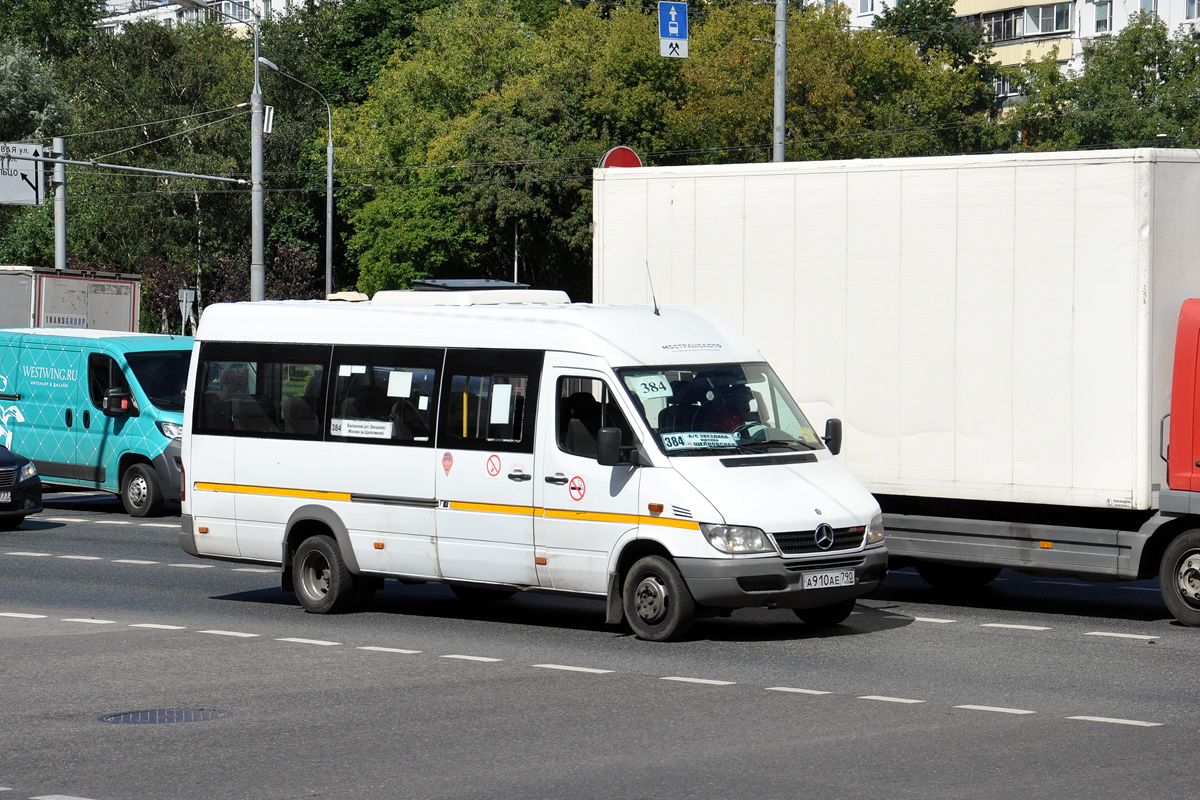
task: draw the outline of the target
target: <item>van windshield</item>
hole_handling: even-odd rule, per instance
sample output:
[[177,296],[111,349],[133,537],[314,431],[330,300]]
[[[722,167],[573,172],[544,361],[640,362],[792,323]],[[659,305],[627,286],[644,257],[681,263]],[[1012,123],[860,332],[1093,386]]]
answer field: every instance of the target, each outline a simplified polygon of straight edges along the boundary
[[663,451],[672,456],[699,454],[726,450],[761,452],[771,449],[815,450],[823,448],[823,442],[767,363],[728,364],[680,365],[618,369],[617,373]]
[[152,404],[161,410],[172,411],[184,411],[184,397],[191,354],[191,350],[168,350],[127,353],[125,358],[135,377]]

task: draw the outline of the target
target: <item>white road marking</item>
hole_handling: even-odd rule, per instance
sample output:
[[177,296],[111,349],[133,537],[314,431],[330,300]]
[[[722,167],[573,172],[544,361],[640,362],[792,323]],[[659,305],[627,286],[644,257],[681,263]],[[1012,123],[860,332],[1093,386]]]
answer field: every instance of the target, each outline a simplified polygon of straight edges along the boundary
[[982,627],[1036,631],[1041,631],[1050,630],[1050,627],[999,623],[987,623],[980,626]]
[[198,633],[226,636],[248,638],[255,638],[259,636],[258,634],[219,630],[202,630]]
[[18,552],[8,552],[4,555],[37,557],[48,557],[53,555],[49,553],[33,552],[16,551]]
[[326,646],[338,646],[342,643],[331,641],[287,637],[275,639],[277,641]]
[[1124,719],[1089,716],[1072,716],[1067,719],[1116,724],[1143,727],[1160,727],[1163,723],[1148,722],[1144,721]]
[[1160,638],[1156,635],[1130,634],[1123,633],[1096,631],[1084,634],[1090,636],[1097,636],[1117,638],[1123,638],[1141,640],[1151,640]]
[[131,525],[132,523],[128,521],[122,520],[99,520],[94,523],[100,525]]
[[84,519],[70,518],[42,517],[40,517],[41,521],[59,522],[68,523],[82,523],[86,521]]
[[6,617],[24,619],[45,619],[46,615],[29,614],[12,612],[6,612],[4,613],[0,613],[0,617]]
[[1020,715],[1025,715],[1037,713],[1035,711],[1011,708],[974,705],[959,705],[953,707],[961,709],[980,711]]
[[943,618],[921,617],[913,617],[913,621],[940,624],[947,624],[956,622],[956,620]]
[[37,796],[30,799],[32,800],[90,800],[87,798],[63,795],[44,795],[42,796]]
[[112,561],[112,563],[132,564],[141,565],[148,565],[157,564],[161,562],[147,560],[127,559],[117,559]]
[[531,666],[539,668],[588,673],[595,674],[606,674],[614,672],[611,670],[564,665],[552,664],[535,664]]
[[170,529],[176,529],[180,528],[180,525],[175,524],[153,523],[141,523],[139,527],[146,527]]
[[733,685],[737,682],[731,681],[718,680],[684,677],[670,676],[668,677],[662,677],[661,680],[708,685]]
[[136,624],[130,624],[129,627],[166,630],[182,630],[187,629],[183,626],[147,623],[140,623]]
[[204,569],[213,568],[215,565],[207,564],[177,563],[169,563],[168,566],[173,567],[200,569]]
[[858,699],[870,700],[904,704],[920,704],[926,702],[922,700],[882,696],[869,695],[867,696],[860,696]]
[[417,654],[423,651],[375,646],[362,646],[355,649],[371,651],[404,654]]
[[100,557],[75,555],[61,555],[56,558],[71,560],[93,561],[102,560]]
[[65,618],[60,621],[67,622],[74,622],[92,624],[115,624],[115,622],[111,620],[98,619],[92,618]]
[[766,687],[766,690],[811,695],[827,695],[832,692],[789,687]]
[[280,569],[249,568],[233,568],[232,571],[241,572],[265,574],[272,574],[280,572]]
[[452,654],[450,655],[444,655],[440,657],[444,658],[484,662],[497,662],[502,661],[502,659],[496,658]]

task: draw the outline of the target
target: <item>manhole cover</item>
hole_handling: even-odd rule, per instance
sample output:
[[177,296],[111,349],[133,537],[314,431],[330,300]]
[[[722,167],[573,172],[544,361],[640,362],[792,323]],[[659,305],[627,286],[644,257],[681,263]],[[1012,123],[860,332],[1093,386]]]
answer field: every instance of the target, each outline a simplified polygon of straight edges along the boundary
[[144,710],[123,712],[100,716],[97,721],[115,724],[162,724],[207,721],[231,716],[233,712],[210,709],[169,708],[165,709]]

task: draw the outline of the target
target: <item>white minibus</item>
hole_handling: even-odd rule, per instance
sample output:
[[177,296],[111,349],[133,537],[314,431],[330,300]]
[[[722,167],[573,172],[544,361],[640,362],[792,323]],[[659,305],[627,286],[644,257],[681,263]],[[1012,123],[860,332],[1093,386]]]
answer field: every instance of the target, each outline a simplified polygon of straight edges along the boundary
[[840,446],[841,421],[830,420],[818,436],[760,353],[713,316],[693,309],[573,305],[561,291],[495,290],[471,292],[380,292],[369,302],[296,301],[220,304],[205,309],[192,355],[182,451],[185,478],[181,546],[192,556],[282,566],[282,583],[309,613],[339,612],[363,605],[389,577],[408,583],[440,580],[464,600],[481,601],[528,591],[605,599],[608,624],[627,623],[644,640],[682,637],[694,617],[751,607],[788,608],[810,625],[838,625],[887,574],[887,554],[877,501],[833,458]]

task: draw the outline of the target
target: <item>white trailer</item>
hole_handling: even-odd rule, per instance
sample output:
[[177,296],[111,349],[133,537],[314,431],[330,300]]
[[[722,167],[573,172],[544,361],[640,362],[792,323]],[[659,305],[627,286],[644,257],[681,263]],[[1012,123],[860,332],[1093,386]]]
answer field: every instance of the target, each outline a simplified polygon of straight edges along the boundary
[[140,307],[140,275],[89,271],[44,269],[26,266],[0,266],[0,328],[54,327],[134,332],[138,330]]
[[893,563],[913,561],[931,581],[945,585],[987,582],[1002,566],[1098,579],[1145,578],[1164,571],[1164,595],[1182,595],[1200,625],[1200,571],[1165,561],[1168,546],[1200,520],[1167,511],[1165,456],[1177,324],[1184,299],[1200,296],[1200,156],[1191,150],[1136,150],[599,170],[594,172],[594,302],[697,305],[715,312],[759,345],[817,428],[828,416],[844,418],[843,463],[882,501]]

